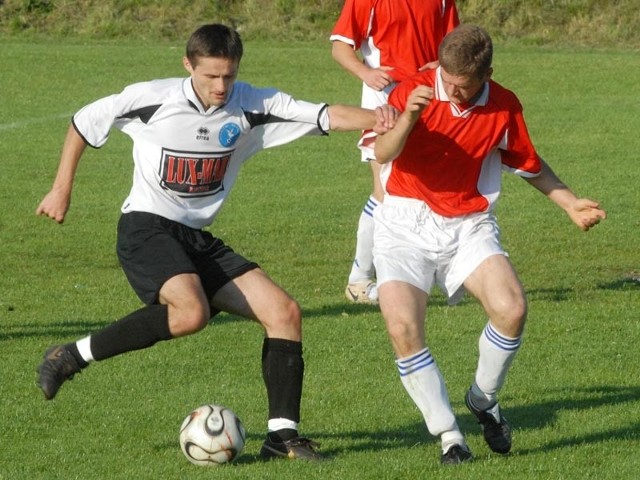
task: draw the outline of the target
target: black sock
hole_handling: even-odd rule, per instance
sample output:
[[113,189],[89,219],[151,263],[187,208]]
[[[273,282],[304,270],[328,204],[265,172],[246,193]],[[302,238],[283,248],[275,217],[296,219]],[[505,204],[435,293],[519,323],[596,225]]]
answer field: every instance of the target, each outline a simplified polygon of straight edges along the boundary
[[90,346],[92,355],[95,360],[104,360],[126,352],[147,348],[162,340],[168,340],[172,338],[168,323],[168,309],[166,305],[149,305],[134,312],[101,330],[91,335]]
[[[283,339],[264,338],[262,354],[262,372],[267,391],[269,407],[269,419],[276,418],[285,418],[296,423],[300,421],[300,408],[304,368],[304,362],[302,356],[302,343]],[[287,428],[278,432],[283,440],[289,439]],[[296,431],[292,430],[291,438],[297,435]]]

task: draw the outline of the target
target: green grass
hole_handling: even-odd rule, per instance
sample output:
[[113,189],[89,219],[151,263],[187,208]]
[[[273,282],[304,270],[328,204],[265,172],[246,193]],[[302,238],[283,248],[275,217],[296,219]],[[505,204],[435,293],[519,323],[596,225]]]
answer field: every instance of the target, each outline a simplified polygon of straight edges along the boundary
[[[437,292],[428,313],[429,342],[444,374],[461,425],[477,458],[473,464],[446,470],[438,464],[438,443],[429,437],[417,411],[400,385],[380,313],[374,308],[347,304],[342,293],[352,255],[357,217],[369,191],[369,173],[354,149],[355,133],[332,134],[329,138],[306,138],[287,146],[264,152],[249,162],[212,232],[263,267],[300,301],[305,313],[305,354],[306,368],[302,432],[319,441],[331,461],[319,465],[290,462],[262,463],[257,457],[266,422],[266,399],[260,373],[261,329],[248,321],[221,314],[205,332],[93,365],[63,388],[54,402],[45,402],[35,384],[35,368],[48,345],[78,338],[109,323],[140,306],[118,266],[114,251],[115,225],[131,179],[130,140],[117,131],[101,151],[88,151],[80,167],[71,210],[63,227],[32,214],[51,184],[70,115],[85,103],[139,80],[185,74],[181,66],[182,44],[159,44],[54,42],[30,43],[9,41],[0,50],[3,72],[0,78],[0,147],[3,154],[0,181],[0,325],[1,479],[264,478],[351,478],[366,479],[463,478],[530,479],[634,478],[639,468],[640,426],[640,277],[639,231],[640,59],[635,53],[613,50],[604,52],[545,49],[514,45],[496,48],[496,79],[520,94],[532,136],[540,152],[578,193],[601,200],[610,217],[590,233],[581,233],[562,212],[518,178],[506,176],[498,213],[506,246],[526,288],[530,302],[530,318],[524,343],[500,398],[515,428],[514,453],[505,459],[490,453],[461,400],[474,372],[477,338],[485,322],[481,309],[470,299],[451,309]],[[359,86],[331,61],[328,43],[248,43],[240,77],[258,85],[275,85],[297,97],[318,101],[358,103]],[[177,446],[178,430],[184,416],[193,408],[209,401],[229,405],[242,418],[250,437],[240,462],[214,471],[189,465]]]

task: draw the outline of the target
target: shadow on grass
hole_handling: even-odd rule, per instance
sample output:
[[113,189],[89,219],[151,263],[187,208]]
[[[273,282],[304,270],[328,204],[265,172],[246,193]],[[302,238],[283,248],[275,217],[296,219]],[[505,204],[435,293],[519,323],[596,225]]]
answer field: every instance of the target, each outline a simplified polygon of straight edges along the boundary
[[0,342],[4,341],[37,337],[51,337],[63,339],[71,338],[74,339],[79,336],[86,335],[104,327],[111,323],[107,321],[67,321],[65,322],[35,323],[29,324],[22,323],[18,324],[3,323],[0,332]]
[[[554,425],[557,419],[557,412],[569,410],[580,411],[588,411],[602,407],[640,401],[640,387],[621,387],[606,385],[583,388],[568,388],[556,389],[560,398],[550,400],[536,404],[508,408],[508,417],[516,428],[521,430],[544,428]],[[568,438],[561,438],[556,441],[531,449],[520,450],[518,454],[538,453],[578,445],[620,439],[640,439],[640,423],[636,422],[626,426],[579,435]],[[545,394],[554,393],[554,390],[547,390]],[[600,415],[594,411],[593,416]]]
[[[640,387],[620,387],[604,385],[587,388],[563,388],[556,391],[558,397],[543,402],[517,406],[505,406],[505,412],[516,431],[517,437],[526,435],[526,431],[546,428],[557,423],[557,411],[568,410],[589,411],[601,407],[640,401]],[[321,448],[320,452],[329,460],[335,457],[361,452],[380,452],[419,447],[426,445],[439,446],[439,441],[428,434],[425,426],[421,421],[396,429],[348,431],[338,433],[314,432],[304,433],[321,444],[329,440],[336,443],[344,439],[347,447]],[[519,449],[517,439],[512,453],[522,456],[588,444],[596,444],[604,441],[627,440],[631,439],[635,441],[640,440],[640,423],[634,422],[626,426],[602,430],[600,419],[595,419],[596,424],[589,433],[564,437],[559,432],[558,439],[535,448]],[[458,416],[459,423],[463,432],[481,434],[475,418],[469,412]],[[265,461],[256,454],[244,453],[235,464],[250,464]],[[248,434],[247,439],[254,444],[261,444],[264,439],[264,433]],[[175,448],[175,443],[157,445],[156,449]],[[546,390],[545,395],[555,392]],[[593,416],[600,415],[594,411]],[[588,427],[589,420],[584,425]]]
[[617,280],[611,282],[598,284],[598,288],[606,290],[635,290],[640,289],[640,272],[631,272],[623,277]]

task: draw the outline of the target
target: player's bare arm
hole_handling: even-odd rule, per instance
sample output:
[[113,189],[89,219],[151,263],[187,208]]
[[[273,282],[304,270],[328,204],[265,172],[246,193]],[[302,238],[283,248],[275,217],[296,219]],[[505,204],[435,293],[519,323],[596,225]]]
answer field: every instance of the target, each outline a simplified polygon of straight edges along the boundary
[[606,218],[606,212],[601,208],[599,203],[590,199],[584,198],[579,198],[560,180],[547,163],[541,160],[542,168],[539,176],[532,178],[525,178],[525,180],[545,195],[565,211],[570,218],[581,230],[586,231],[596,225],[602,220]]
[[366,65],[358,56],[352,45],[337,40],[332,42],[332,56],[343,68],[375,90],[380,91],[395,81],[387,72],[393,70],[393,67],[382,66],[378,68],[372,68]]
[[372,110],[348,105],[336,104],[328,107],[330,129],[334,131],[372,130],[379,134],[387,133],[395,124],[398,114],[397,110],[389,105],[385,105]]
[[41,215],[46,216],[54,220],[58,223],[63,223],[70,205],[73,183],[78,164],[86,146],[85,142],[72,125],[70,125],[63,147],[60,161],[57,173],[52,187],[48,194],[43,198],[36,210],[36,215]]
[[399,117],[394,127],[388,132],[379,136],[376,141],[375,146],[375,156],[377,162],[383,164],[393,160],[400,154],[412,129],[423,111],[433,97],[433,89],[425,85],[420,85],[412,91],[407,100],[407,104],[405,110]]

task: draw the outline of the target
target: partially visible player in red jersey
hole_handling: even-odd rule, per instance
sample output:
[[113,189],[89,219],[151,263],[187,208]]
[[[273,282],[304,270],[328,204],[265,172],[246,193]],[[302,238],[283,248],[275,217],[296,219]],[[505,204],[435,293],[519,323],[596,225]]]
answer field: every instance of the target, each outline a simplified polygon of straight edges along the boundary
[[382,165],[382,183],[385,189],[384,201],[375,213],[375,242],[374,254],[379,290],[379,301],[396,357],[396,362],[404,387],[421,411],[430,433],[442,439],[442,464],[455,464],[470,460],[472,456],[457,425],[442,376],[427,345],[425,337],[425,315],[430,292],[434,284],[439,285],[453,304],[466,291],[479,300],[489,319],[479,338],[479,357],[475,377],[464,401],[481,425],[486,442],[493,451],[504,454],[511,450],[511,427],[501,413],[497,397],[513,359],[519,349],[527,312],[527,303],[522,285],[500,243],[499,232],[493,210],[499,195],[501,171],[507,170],[519,175],[563,209],[580,229],[588,230],[607,216],[597,202],[575,196],[538,155],[527,132],[520,102],[515,95],[492,80],[492,43],[488,34],[478,26],[461,25],[446,36],[439,48],[439,67],[419,74],[399,84],[389,97],[390,104],[403,111],[394,128],[377,138],[375,149],[376,160]]
[[[413,75],[437,59],[438,46],[446,34],[459,24],[458,15],[454,0],[346,0],[331,36],[333,57],[344,69],[363,81],[361,107],[372,108],[386,104],[388,95],[395,83]],[[357,234],[356,250],[345,293],[348,299],[357,303],[378,303],[373,262],[373,212],[382,200],[384,192],[379,180],[380,165],[370,161],[373,177],[373,190],[360,215]],[[373,159],[375,133],[369,130],[363,132],[359,145],[363,162]]]

